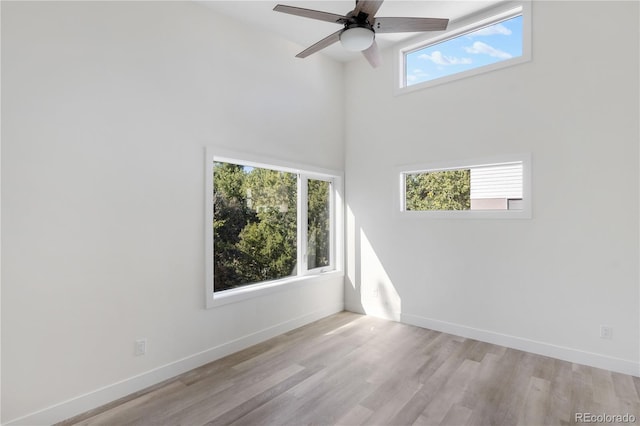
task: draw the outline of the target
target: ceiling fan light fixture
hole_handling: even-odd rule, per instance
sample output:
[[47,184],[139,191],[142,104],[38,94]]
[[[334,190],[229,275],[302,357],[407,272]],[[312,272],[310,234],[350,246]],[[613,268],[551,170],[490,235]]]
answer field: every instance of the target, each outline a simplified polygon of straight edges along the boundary
[[340,35],[340,41],[344,48],[350,51],[363,51],[369,48],[373,43],[375,36],[374,31],[368,28],[362,27],[354,27],[345,29]]

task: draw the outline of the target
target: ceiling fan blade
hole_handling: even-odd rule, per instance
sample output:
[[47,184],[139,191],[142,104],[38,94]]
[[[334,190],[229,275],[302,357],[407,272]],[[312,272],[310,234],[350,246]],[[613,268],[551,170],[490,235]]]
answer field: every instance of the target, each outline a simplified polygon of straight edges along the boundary
[[374,17],[377,12],[381,6],[384,0],[356,0],[356,7],[353,12],[356,17],[360,12],[367,14],[370,17]]
[[331,13],[308,9],[296,7],[288,6],[279,4],[274,7],[273,11],[276,11],[318,20],[335,23],[343,24],[349,20],[347,17],[340,15]]
[[447,28],[449,20],[441,18],[425,18],[403,17],[381,17],[375,19],[374,29],[376,33],[416,32],[427,31],[437,31],[444,30]]
[[379,49],[375,40],[374,40],[373,44],[367,49],[361,52],[373,68],[377,68],[381,63],[381,57]]
[[296,55],[296,57],[301,58],[305,58],[310,55],[318,51],[327,47],[336,42],[340,40],[340,35],[344,30],[342,29],[328,36],[301,52]]

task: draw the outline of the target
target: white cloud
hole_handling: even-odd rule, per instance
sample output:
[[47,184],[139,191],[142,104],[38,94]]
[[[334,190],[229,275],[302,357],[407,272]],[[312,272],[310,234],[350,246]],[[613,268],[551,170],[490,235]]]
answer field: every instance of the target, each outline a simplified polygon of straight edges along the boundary
[[429,77],[429,74],[422,70],[415,68],[417,69],[412,69],[410,74],[408,73],[407,77],[407,81],[410,82],[415,82],[420,80],[421,81]]
[[468,34],[468,37],[482,36],[501,35],[511,35],[512,31],[508,28],[501,24],[497,24],[495,25],[489,26]]
[[422,59],[429,60],[438,65],[448,65],[469,64],[473,61],[469,58],[461,58],[451,57],[443,55],[440,51],[434,51],[431,55],[425,54],[419,55],[419,58]]
[[507,59],[512,57],[512,55],[508,53],[495,48],[483,42],[475,41],[471,47],[466,47],[464,48],[467,53],[476,54],[484,54],[502,59]]

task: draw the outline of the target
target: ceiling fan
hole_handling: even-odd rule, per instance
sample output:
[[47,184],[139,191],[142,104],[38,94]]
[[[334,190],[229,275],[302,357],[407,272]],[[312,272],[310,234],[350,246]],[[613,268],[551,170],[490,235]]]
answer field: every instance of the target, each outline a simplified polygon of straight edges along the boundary
[[322,49],[340,41],[344,48],[351,51],[361,51],[367,61],[375,68],[381,63],[380,54],[375,39],[375,33],[439,31],[447,28],[449,19],[435,18],[400,17],[374,17],[384,0],[356,0],[355,9],[343,16],[338,14],[278,4],[272,10],[299,16],[343,25],[343,28],[316,43],[299,53],[295,57],[304,58]]

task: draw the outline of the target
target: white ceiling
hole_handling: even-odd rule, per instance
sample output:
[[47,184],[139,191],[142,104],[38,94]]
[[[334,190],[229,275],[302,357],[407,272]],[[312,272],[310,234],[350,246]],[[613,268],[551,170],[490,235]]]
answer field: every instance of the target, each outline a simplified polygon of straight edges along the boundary
[[[340,25],[272,11],[276,4],[280,3],[293,6],[324,11],[344,15],[355,8],[355,0],[306,0],[302,1],[276,0],[242,1],[196,0],[219,13],[253,26],[277,34],[290,41],[300,45],[301,51],[330,34],[340,29]],[[386,0],[376,15],[380,17],[419,17],[448,18],[452,21],[503,2],[504,0]],[[340,61],[348,61],[361,55],[357,52],[353,53],[345,50],[337,43],[320,52]],[[402,40],[416,36],[419,33],[376,34],[376,41],[382,49]]]

